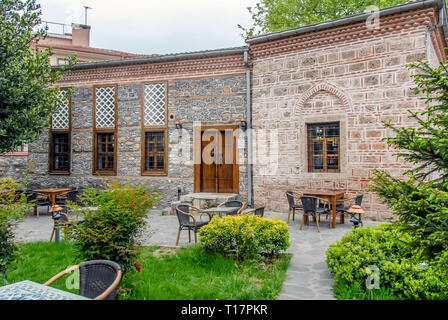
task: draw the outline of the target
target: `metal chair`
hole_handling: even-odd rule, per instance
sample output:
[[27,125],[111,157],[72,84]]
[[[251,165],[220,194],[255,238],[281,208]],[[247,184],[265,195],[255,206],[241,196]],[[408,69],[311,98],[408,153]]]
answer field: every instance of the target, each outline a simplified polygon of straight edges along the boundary
[[227,215],[238,215],[245,209],[246,205],[246,204],[239,200],[229,200],[218,205],[218,207],[223,207],[221,206],[229,207],[233,207],[237,208],[233,211],[226,214]]
[[287,223],[289,223],[291,211],[292,211],[292,219],[294,222],[295,218],[295,210],[298,209],[303,209],[303,207],[301,204],[297,204],[295,203],[295,199],[301,199],[299,198],[303,195],[292,191],[287,191],[286,194],[289,206]]
[[199,209],[187,204],[181,204],[176,207],[176,213],[178,218],[179,224],[179,228],[176,242],[176,246],[178,246],[180,235],[182,230],[188,230],[189,238],[189,242],[191,242],[191,231],[194,231],[195,239],[195,243],[197,243],[197,233],[200,228],[209,223],[209,221],[203,221],[197,222],[196,217],[190,212],[190,208],[199,213],[200,209]]
[[[319,223],[321,214],[325,214],[330,217],[329,202],[328,200],[315,197],[307,196],[301,196],[301,200],[303,208],[303,214],[302,219],[300,225],[300,230],[302,230],[303,224],[308,221],[308,216],[311,215],[315,221],[319,233],[320,231]],[[327,207],[319,207],[319,202],[323,202],[327,204]],[[331,218],[329,222],[331,228]]]
[[78,265],[70,267],[54,276],[43,285],[48,286],[56,280],[73,271],[79,269],[80,274],[79,295],[94,299],[95,300],[116,300],[118,286],[120,282],[122,274],[121,268],[116,262],[105,260],[93,260],[91,261],[83,262]]

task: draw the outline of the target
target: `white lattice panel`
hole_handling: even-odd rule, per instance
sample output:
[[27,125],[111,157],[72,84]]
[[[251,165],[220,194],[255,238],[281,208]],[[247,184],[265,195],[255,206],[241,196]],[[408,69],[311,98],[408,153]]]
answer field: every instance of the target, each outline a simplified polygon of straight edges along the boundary
[[52,115],[52,128],[55,129],[68,129],[69,127],[69,99],[66,91],[60,91],[60,92],[57,99],[57,112]]
[[95,111],[95,116],[96,128],[108,128],[115,127],[115,87],[100,87],[96,88]]
[[158,84],[146,84],[144,90],[144,124],[148,126],[153,125],[165,125],[165,85],[162,83]]

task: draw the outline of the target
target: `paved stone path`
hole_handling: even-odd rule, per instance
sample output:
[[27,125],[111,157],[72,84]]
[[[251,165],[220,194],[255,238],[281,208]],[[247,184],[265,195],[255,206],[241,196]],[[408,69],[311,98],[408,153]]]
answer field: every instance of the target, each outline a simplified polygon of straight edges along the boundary
[[[318,233],[315,224],[311,221],[309,226],[304,226],[302,231],[299,230],[301,215],[297,213],[296,220],[289,223],[291,247],[286,251],[292,254],[291,262],[281,291],[277,299],[282,300],[326,300],[333,299],[332,288],[334,284],[332,275],[327,268],[325,254],[329,244],[334,243],[351,230],[352,224],[346,218],[346,223],[342,225],[338,223],[336,229],[330,229],[328,221],[322,218],[320,225],[320,233]],[[143,245],[154,245],[174,247],[177,235],[178,220],[176,215],[162,215],[160,210],[152,210],[149,215],[149,224],[142,236]],[[16,241],[21,242],[48,241],[52,230],[53,222],[49,215],[42,215],[38,218],[31,214],[16,229]],[[277,216],[282,220],[287,221],[287,213],[266,212],[264,216],[270,218]],[[183,231],[178,245],[182,246],[189,245],[187,231]],[[373,225],[373,222],[365,222],[364,225]],[[194,242],[194,237],[192,232],[192,245]]]

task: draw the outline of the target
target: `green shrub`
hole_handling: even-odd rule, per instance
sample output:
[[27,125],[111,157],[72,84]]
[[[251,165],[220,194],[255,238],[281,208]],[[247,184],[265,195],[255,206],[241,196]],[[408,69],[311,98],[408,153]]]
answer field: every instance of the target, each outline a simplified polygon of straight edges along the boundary
[[15,192],[19,189],[19,184],[10,178],[0,178],[0,283],[5,281],[6,277],[7,265],[13,258],[17,248],[14,242],[14,234],[12,230],[20,220],[29,211],[30,206],[27,202],[24,194],[19,195]]
[[383,224],[376,227],[367,227],[353,230],[336,243],[331,245],[327,251],[327,264],[334,277],[336,283],[345,283],[349,284],[358,283],[365,289],[365,283],[369,275],[368,266],[375,266],[380,270],[380,286],[388,289],[401,299],[448,299],[448,271],[446,267],[448,260],[448,251],[444,251],[431,260],[426,259],[422,248],[417,248],[412,245],[416,240],[414,235],[404,230],[398,225]]
[[282,250],[286,250],[289,246],[289,230],[286,223],[275,218],[271,219],[247,215],[241,216],[228,216],[224,218],[217,217],[211,220],[210,223],[203,227],[199,231],[201,244],[207,249],[226,254],[233,252],[239,257],[244,259],[249,258],[257,258],[263,255],[268,255],[272,256]]
[[[81,206],[71,204],[75,213],[81,216],[83,223],[71,222],[61,226],[67,239],[74,240],[76,249],[79,257],[85,260],[104,259],[115,261],[125,270],[132,264],[135,257],[138,244],[138,237],[145,226],[148,210],[156,205],[160,196],[153,190],[145,192],[145,185],[132,187],[128,184],[122,185],[116,182],[109,182],[104,190],[98,190],[94,188],[86,188],[80,198]],[[96,207],[96,209],[90,209],[82,206]]]

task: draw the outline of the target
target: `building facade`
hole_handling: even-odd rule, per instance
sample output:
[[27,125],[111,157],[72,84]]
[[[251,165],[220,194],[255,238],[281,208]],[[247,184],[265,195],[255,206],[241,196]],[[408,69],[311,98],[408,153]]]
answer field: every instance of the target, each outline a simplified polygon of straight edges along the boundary
[[[370,13],[247,39],[248,47],[80,64],[65,74],[60,86],[74,88],[74,95],[61,105],[60,114],[53,116],[52,128],[42,133],[40,139],[29,146],[29,180],[32,187],[99,185],[104,177],[132,183],[145,183],[164,192],[162,207],[175,201],[179,189],[184,193],[236,193],[256,206],[260,205],[277,212],[288,211],[285,190],[334,189],[344,190],[348,196],[364,193],[363,207],[369,218],[382,221],[392,219],[391,214],[367,188],[374,168],[386,170],[399,177],[410,167],[392,155],[395,151],[382,139],[392,134],[382,125],[385,120],[397,126],[415,126],[414,122],[408,118],[408,110],[424,110],[425,104],[414,93],[411,72],[405,65],[423,58],[435,65],[445,59],[446,11],[444,0],[414,2],[381,10],[378,15],[379,24],[371,25]],[[242,130],[243,118],[252,129]],[[61,126],[54,118],[63,119]]]
[[[240,120],[246,117],[246,68],[244,62],[244,48],[233,48],[200,53],[190,53],[114,62],[84,64],[65,74],[60,86],[75,88],[71,98],[61,99],[61,110],[52,117],[51,129],[42,132],[39,140],[29,145],[30,188],[45,186],[96,186],[101,184],[105,177],[125,183],[148,184],[148,188],[156,188],[165,195],[159,206],[166,206],[177,197],[178,189],[183,193],[203,192],[240,194],[244,197],[247,192],[246,148],[244,132],[239,129]],[[195,161],[205,148],[212,143],[219,143],[223,151],[211,154],[211,161]]]

